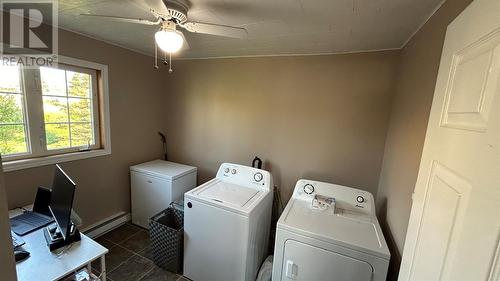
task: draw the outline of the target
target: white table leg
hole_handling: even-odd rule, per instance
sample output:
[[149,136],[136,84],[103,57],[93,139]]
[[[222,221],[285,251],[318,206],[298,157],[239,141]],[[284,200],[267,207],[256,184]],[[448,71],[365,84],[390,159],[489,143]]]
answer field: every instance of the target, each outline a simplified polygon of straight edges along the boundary
[[88,263],[87,266],[87,270],[89,274],[90,275],[92,271],[92,268],[91,263]]
[[101,259],[101,279],[102,281],[106,281],[106,274],[105,259],[105,255],[102,255],[100,259]]

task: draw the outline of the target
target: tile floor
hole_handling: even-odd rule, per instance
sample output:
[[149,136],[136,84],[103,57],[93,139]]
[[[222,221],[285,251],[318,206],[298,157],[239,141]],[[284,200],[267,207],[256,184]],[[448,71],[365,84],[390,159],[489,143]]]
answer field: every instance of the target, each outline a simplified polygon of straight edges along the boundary
[[[106,256],[107,279],[111,281],[189,281],[189,280],[177,274],[169,272],[157,266],[153,263],[149,244],[149,235],[147,230],[141,228],[131,224],[125,224],[97,238],[96,241],[105,247],[110,251]],[[93,266],[93,270],[98,274],[100,271],[100,265],[97,261]]]

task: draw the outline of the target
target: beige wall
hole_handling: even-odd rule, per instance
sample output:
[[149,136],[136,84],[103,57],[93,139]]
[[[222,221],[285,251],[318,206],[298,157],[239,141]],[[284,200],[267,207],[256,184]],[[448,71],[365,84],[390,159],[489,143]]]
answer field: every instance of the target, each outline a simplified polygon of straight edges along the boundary
[[[11,281],[15,281],[17,279],[16,274],[12,244],[10,230],[10,226],[8,216],[7,199],[5,189],[4,176],[2,167],[0,164],[0,271],[1,280]],[[2,163],[1,156],[0,158],[0,163]]]
[[168,149],[172,160],[191,164],[199,168],[199,179],[202,183],[214,176],[221,162],[231,162],[249,165],[255,155],[260,156],[272,173],[276,185],[280,186],[284,199],[288,200],[297,179],[304,178],[337,183],[360,188],[376,194],[383,150],[398,56],[398,52],[313,56],[193,60],[175,61],[174,72],[165,83],[165,91],[168,95],[166,110]]
[[[61,165],[78,184],[75,200],[75,209],[82,217],[85,225],[91,224],[122,211],[129,211],[130,201],[128,167],[133,164],[161,157],[161,143],[156,131],[164,129],[164,101],[165,95],[161,81],[168,73],[162,70],[158,71],[152,70],[152,58],[69,32],[61,31],[59,39],[60,47],[60,54],[72,57],[109,65],[109,85],[112,152],[111,156],[106,156],[64,163]],[[5,173],[6,189],[10,208],[21,206],[32,203],[38,185],[51,186],[53,174],[53,165]]]
[[386,235],[392,245],[392,251],[398,260],[392,270],[397,271],[401,253],[403,249],[411,206],[411,197],[418,172],[419,165],[437,74],[446,27],[472,0],[448,0],[412,39],[402,51],[394,99],[385,148],[384,160],[380,179],[379,190],[377,198],[378,212],[385,229]]

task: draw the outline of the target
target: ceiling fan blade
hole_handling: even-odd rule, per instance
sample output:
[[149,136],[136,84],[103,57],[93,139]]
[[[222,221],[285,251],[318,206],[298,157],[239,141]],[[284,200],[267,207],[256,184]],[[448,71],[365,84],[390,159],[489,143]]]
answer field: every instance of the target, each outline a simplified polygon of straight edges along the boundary
[[104,15],[90,14],[79,14],[82,16],[92,17],[121,22],[132,23],[142,24],[149,25],[157,25],[161,23],[161,19],[155,20],[157,21],[152,21],[147,19],[137,18],[133,18],[117,16]]
[[161,0],[145,0],[145,2],[150,8],[150,12],[151,12],[156,16],[162,17],[164,20],[168,20],[172,18],[172,17],[167,7],[165,2]]
[[216,24],[196,22],[187,22],[180,25],[182,27],[191,32],[209,34],[227,37],[238,38],[245,38],[248,34],[246,29],[240,27],[236,27]]
[[183,46],[182,46],[181,50],[189,50],[190,48],[190,47],[186,38],[183,33],[184,32],[180,32],[181,36],[182,35],[184,42]]

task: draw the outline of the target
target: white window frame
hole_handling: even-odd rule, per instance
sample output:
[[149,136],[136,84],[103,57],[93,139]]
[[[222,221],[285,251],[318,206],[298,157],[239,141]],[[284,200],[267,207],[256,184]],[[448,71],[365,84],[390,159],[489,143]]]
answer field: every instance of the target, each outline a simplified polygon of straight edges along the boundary
[[[94,112],[94,117],[98,116],[99,122],[98,128],[93,128],[99,132],[95,132],[95,136],[100,138],[100,148],[90,147],[91,150],[81,151],[77,148],[73,148],[57,150],[48,150],[44,152],[44,156],[40,156],[39,152],[33,150],[33,146],[29,142],[40,141],[45,142],[45,133],[33,132],[38,128],[31,128],[29,121],[30,117],[29,114],[37,111],[25,109],[25,119],[27,131],[26,134],[29,135],[28,142],[29,149],[32,157],[29,158],[19,159],[21,157],[26,157],[26,153],[19,154],[15,154],[11,156],[6,155],[2,157],[3,170],[6,172],[54,164],[64,162],[102,156],[111,154],[111,141],[110,124],[109,99],[108,65],[62,56],[58,56],[58,63],[64,64],[63,69],[71,70],[71,66],[80,67],[95,70],[97,71],[96,84],[97,88],[94,88],[94,95],[96,89],[98,97],[93,96],[93,102],[98,102],[98,107],[99,112]],[[33,85],[23,85],[23,89],[26,101],[30,99],[26,96],[32,94],[27,91]],[[30,101],[24,103],[26,107],[30,107]],[[43,135],[42,141],[38,138]],[[39,92],[40,97],[41,99],[41,92]]]

